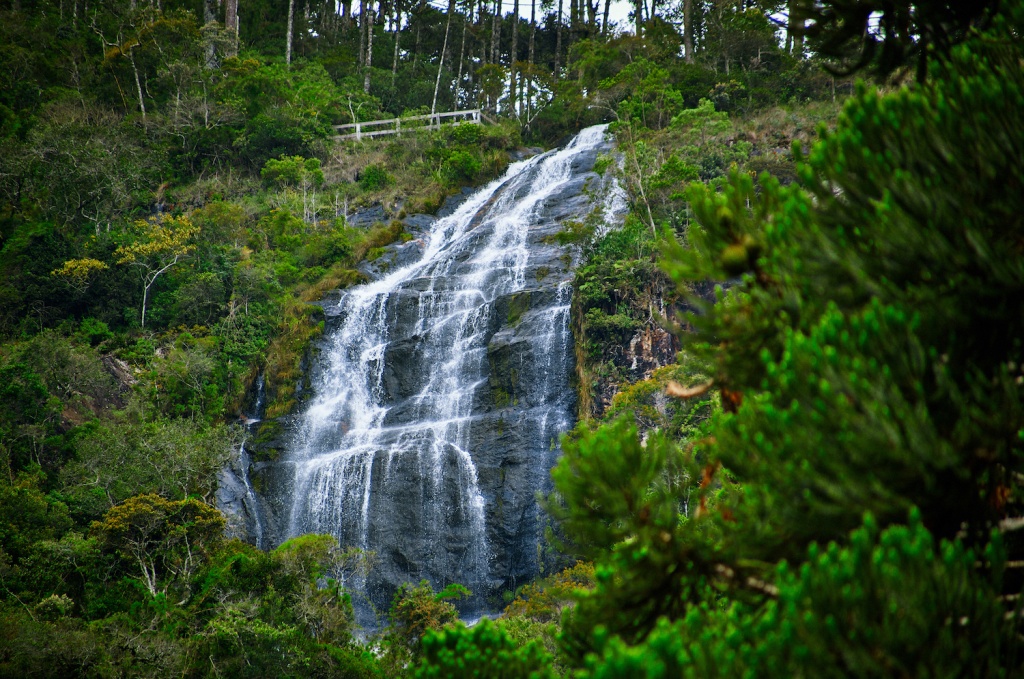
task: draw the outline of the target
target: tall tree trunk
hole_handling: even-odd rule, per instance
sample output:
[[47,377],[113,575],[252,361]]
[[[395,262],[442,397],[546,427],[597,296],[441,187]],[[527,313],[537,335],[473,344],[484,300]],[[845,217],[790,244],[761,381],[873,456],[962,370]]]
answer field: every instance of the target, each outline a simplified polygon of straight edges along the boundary
[[518,115],[518,95],[516,65],[518,57],[519,0],[514,0],[512,18],[512,31],[510,53],[510,101],[511,111],[513,115]]
[[309,0],[304,0],[303,10],[301,15],[303,32],[308,35],[310,24],[310,9]]
[[232,44],[229,52],[229,56],[233,56],[237,54],[238,48],[238,25],[237,6],[238,0],[226,0],[225,5],[225,29],[232,34]]
[[635,0],[635,34],[637,38],[642,37],[643,7],[643,0]]
[[[214,0],[204,0],[203,5],[203,18],[204,24],[210,24],[216,20],[216,15],[214,11]],[[205,63],[207,69],[212,69],[216,67],[216,55],[214,42],[210,41],[206,46]]]
[[605,0],[604,5],[602,22],[601,29],[601,36],[607,36],[608,32],[608,27],[609,15],[611,0]]
[[[474,47],[478,50],[478,63],[483,64],[488,63],[487,59],[488,55],[488,49],[487,42],[484,36],[484,30],[486,26],[486,0],[478,0],[477,11],[475,17],[475,23],[473,24],[476,29],[472,35],[473,39],[470,48],[470,62],[472,59],[472,54]],[[476,70],[471,67],[468,70],[470,85],[476,95],[480,93],[476,91],[477,75]]]
[[556,80],[559,76],[561,63],[562,40],[563,19],[563,0],[558,0],[558,13],[556,27],[556,43],[554,63],[554,73]]
[[352,10],[352,0],[341,0],[342,21],[342,25],[346,30],[351,26],[352,16],[351,18]]
[[[467,27],[467,21],[465,17],[462,18],[462,33],[456,82],[454,97],[456,110],[460,109],[459,98],[459,94],[462,84],[463,68],[465,56],[465,50]],[[473,8],[472,1],[469,7],[470,18],[472,16]]]
[[500,64],[500,39],[501,29],[500,25],[501,19],[501,0],[495,0],[494,5],[494,13],[492,19],[491,54],[491,63],[496,64]]
[[597,14],[600,2],[600,0],[581,0],[585,3],[587,11],[588,36],[592,36],[597,34]]
[[412,56],[413,71],[414,75],[418,69],[418,63],[417,61],[421,46],[422,19],[423,13],[427,3],[426,0],[419,0],[418,4],[410,14],[410,21],[416,23],[415,34],[415,44]]
[[569,21],[569,48],[574,44],[577,38],[578,22],[578,4],[580,0],[570,0]]
[[684,36],[685,58],[686,62],[693,63],[694,59],[694,53],[693,0],[684,0],[683,4],[684,22]]
[[359,23],[360,37],[358,59],[358,67],[362,68],[365,64],[366,34],[367,0],[360,0],[360,16]]
[[447,11],[447,17],[445,35],[442,48],[440,55],[431,108],[431,114],[435,114],[441,76],[446,55],[450,31],[451,19],[454,12],[455,0],[449,0]]
[[799,59],[803,57],[804,29],[805,23],[803,9],[800,0],[789,0],[789,22],[787,34],[788,35],[787,42],[791,39],[793,56]]
[[294,5],[294,0],[289,0],[287,21],[286,48],[286,65],[290,65],[292,53],[292,44]]
[[367,24],[366,57],[365,64],[364,85],[364,92],[369,93],[370,89],[370,77],[372,64],[373,44],[373,34],[374,12],[372,8],[368,9]]
[[135,83],[136,84],[139,106],[143,121],[146,121],[146,110],[144,102],[143,91],[135,59],[134,60],[133,50],[129,50],[128,56],[132,67]]
[[391,83],[393,89],[395,84],[399,55],[399,47],[401,31],[401,13],[400,0],[396,0],[393,4],[394,24],[394,45],[392,69],[392,78]]
[[531,119],[533,107],[534,85],[533,76],[535,57],[536,9],[536,0],[531,0],[530,33],[528,52],[528,71],[527,82],[526,115],[527,129],[529,129],[529,124]]

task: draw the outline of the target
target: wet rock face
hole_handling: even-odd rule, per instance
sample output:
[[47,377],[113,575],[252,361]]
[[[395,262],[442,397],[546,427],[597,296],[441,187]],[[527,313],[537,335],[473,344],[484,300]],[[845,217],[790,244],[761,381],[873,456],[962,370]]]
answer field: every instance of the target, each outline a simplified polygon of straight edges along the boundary
[[[681,347],[678,338],[660,326],[654,320],[645,324],[643,328],[634,334],[627,344],[609,351],[607,356],[621,372],[619,376],[596,378],[594,385],[593,417],[601,417],[611,405],[614,397],[625,384],[631,384],[651,378],[656,369],[676,363],[676,356]],[[678,311],[672,310],[673,317],[678,315]]]
[[565,219],[585,217],[609,189],[591,169],[598,153],[609,148],[601,129],[584,130],[572,147],[513,165],[506,177],[473,194],[436,220],[416,215],[407,219],[419,230],[412,241],[385,249],[388,266],[366,269],[371,282],[323,300],[327,329],[309,364],[312,392],[302,411],[279,433],[280,458],[254,465],[252,484],[258,497],[262,546],[271,547],[304,532],[329,532],[343,543],[375,552],[375,566],[366,580],[352,584],[380,610],[386,610],[399,584],[429,578],[437,588],[458,581],[475,592],[464,613],[490,611],[498,594],[537,575],[543,528],[536,495],[549,492],[549,472],[558,454],[558,438],[574,424],[573,343],[569,328],[572,263],[569,253],[551,242]]

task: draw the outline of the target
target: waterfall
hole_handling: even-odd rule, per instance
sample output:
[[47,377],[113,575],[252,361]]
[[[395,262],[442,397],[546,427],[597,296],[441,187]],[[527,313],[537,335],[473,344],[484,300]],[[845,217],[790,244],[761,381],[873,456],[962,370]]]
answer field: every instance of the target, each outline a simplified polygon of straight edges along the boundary
[[264,522],[261,516],[259,499],[250,479],[250,470],[253,465],[247,446],[250,437],[263,416],[266,398],[265,375],[261,372],[256,379],[254,398],[240,417],[241,433],[241,440],[236,454],[220,472],[218,476],[217,504],[227,519],[226,534],[232,537],[247,538],[259,545],[263,544],[264,540],[263,528]]
[[604,125],[584,130],[566,147],[511,165],[504,176],[474,193],[450,215],[437,220],[416,246],[422,251],[416,262],[395,268],[377,280],[345,291],[325,308],[329,326],[311,368],[312,394],[294,421],[291,442],[262,491],[274,522],[266,546],[306,532],[331,533],[345,546],[356,546],[375,554],[375,566],[365,580],[355,585],[385,611],[397,584],[428,579],[437,587],[458,581],[477,595],[462,611],[468,615],[488,609],[487,598],[538,573],[543,525],[535,494],[549,490],[548,473],[557,456],[558,438],[574,424],[575,395],[570,382],[574,359],[569,320],[572,257],[551,239],[565,219],[582,219],[594,209],[621,209],[621,189],[590,171],[598,151],[608,149]]

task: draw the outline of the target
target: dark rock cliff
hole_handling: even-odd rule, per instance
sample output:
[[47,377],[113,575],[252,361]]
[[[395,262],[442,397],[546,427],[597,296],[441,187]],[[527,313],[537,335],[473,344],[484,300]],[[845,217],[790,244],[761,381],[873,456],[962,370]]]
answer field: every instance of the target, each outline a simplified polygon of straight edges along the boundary
[[328,296],[323,303],[328,325],[309,362],[311,392],[299,414],[277,421],[275,434],[253,445],[280,451],[276,459],[249,466],[251,483],[224,483],[226,508],[236,511],[238,528],[268,548],[304,532],[330,532],[344,544],[375,552],[375,566],[364,582],[352,583],[379,610],[386,610],[398,584],[428,578],[439,588],[452,581],[468,585],[476,595],[466,606],[466,614],[488,610],[499,592],[535,577],[540,568],[543,527],[536,496],[549,491],[549,471],[557,456],[559,436],[574,424],[573,341],[569,328],[573,256],[552,239],[566,219],[578,219],[605,204],[611,185],[591,171],[597,155],[609,147],[602,130],[591,128],[568,148],[515,164],[504,178],[448,207],[440,218],[413,215],[405,220],[413,240],[392,246],[362,270],[371,283]]

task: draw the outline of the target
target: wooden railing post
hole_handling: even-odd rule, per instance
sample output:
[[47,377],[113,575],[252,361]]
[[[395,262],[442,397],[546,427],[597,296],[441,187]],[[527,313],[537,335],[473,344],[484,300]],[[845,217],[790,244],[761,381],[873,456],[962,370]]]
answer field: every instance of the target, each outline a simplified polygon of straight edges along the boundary
[[[338,140],[354,138],[361,141],[363,136],[363,127],[367,128],[366,137],[373,137],[392,134],[400,136],[402,119],[398,118],[393,119],[356,122],[333,126],[338,134],[334,137]],[[466,110],[427,114],[406,118],[405,123],[427,121],[425,126],[414,124],[412,129],[439,130],[444,122],[450,124],[465,122],[481,125],[484,118],[481,109]],[[345,130],[355,130],[352,132],[341,134]]]

